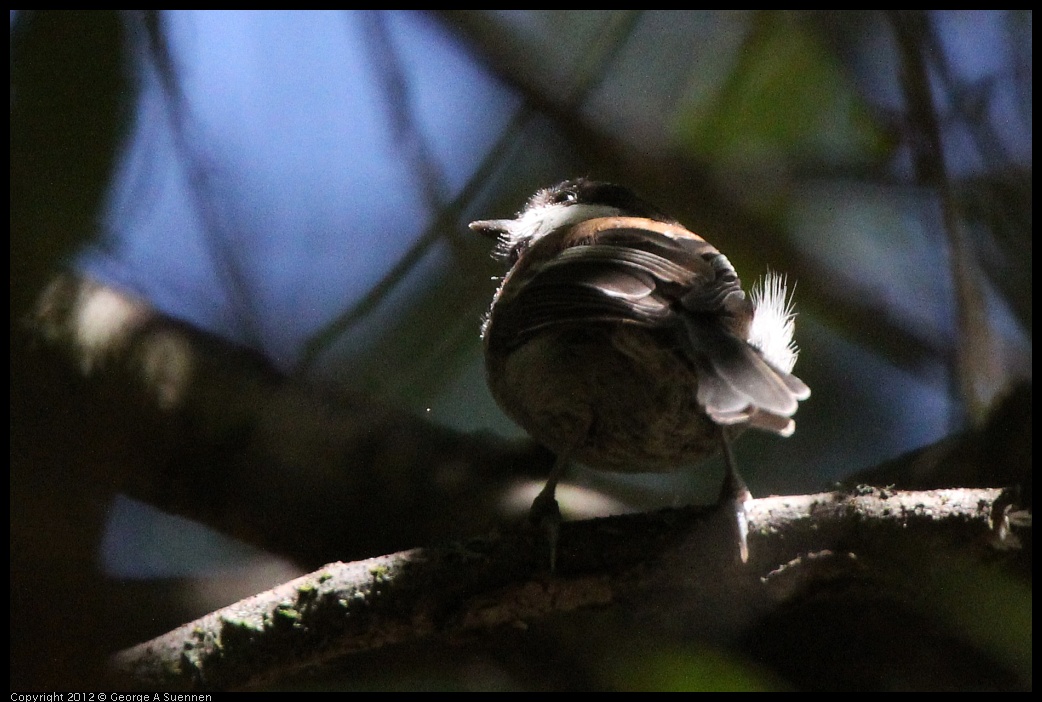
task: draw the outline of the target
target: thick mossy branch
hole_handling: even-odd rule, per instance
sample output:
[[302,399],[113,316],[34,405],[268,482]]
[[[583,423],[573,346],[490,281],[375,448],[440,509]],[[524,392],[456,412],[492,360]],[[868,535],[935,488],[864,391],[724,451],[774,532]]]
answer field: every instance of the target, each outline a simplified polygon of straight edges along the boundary
[[[418,549],[353,563],[337,563],[206,616],[155,639],[119,653],[112,663],[128,685],[149,688],[225,689],[263,686],[348,655],[390,645],[529,624],[552,615],[581,608],[662,606],[662,591],[698,593],[697,597],[669,597],[670,616],[696,622],[711,618],[718,628],[723,611],[733,631],[812,585],[866,576],[871,557],[910,561],[909,549],[959,555],[973,562],[1000,546],[1011,546],[1013,537],[992,523],[992,505],[1001,498],[1002,490],[950,490],[902,492],[864,488],[853,492],[766,498],[749,503],[751,563],[740,567],[730,546],[728,518],[714,511],[689,508],[568,523],[563,527],[557,576],[546,573],[546,547],[536,535],[518,532],[491,536],[438,548]],[[905,582],[885,584],[905,594],[919,586],[920,574],[909,570]]]

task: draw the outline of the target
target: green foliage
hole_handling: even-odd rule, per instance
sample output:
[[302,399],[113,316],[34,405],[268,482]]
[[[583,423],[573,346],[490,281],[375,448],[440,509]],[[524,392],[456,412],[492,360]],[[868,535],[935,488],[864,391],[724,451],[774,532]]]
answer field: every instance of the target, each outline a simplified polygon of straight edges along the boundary
[[680,144],[694,155],[719,166],[737,167],[743,170],[759,170],[775,161],[792,163],[821,160],[840,166],[870,161],[886,151],[886,139],[832,53],[790,14],[770,12],[758,14],[750,24],[743,40],[727,58],[732,64],[729,71],[721,73],[716,81],[706,83],[701,64],[693,64],[691,84],[697,87],[678,111],[674,128]]

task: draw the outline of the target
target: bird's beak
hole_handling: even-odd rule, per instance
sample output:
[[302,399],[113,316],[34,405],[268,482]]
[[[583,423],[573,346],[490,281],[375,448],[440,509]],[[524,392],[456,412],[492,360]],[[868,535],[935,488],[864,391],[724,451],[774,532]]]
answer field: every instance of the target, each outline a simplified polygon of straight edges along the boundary
[[499,220],[482,220],[471,222],[469,228],[478,233],[488,237],[499,237],[509,232],[514,220],[501,219]]

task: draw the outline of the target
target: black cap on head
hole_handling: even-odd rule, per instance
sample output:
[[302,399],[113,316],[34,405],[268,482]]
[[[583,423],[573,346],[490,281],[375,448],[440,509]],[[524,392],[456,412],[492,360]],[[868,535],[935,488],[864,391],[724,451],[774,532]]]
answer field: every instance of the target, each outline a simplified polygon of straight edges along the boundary
[[628,188],[612,183],[580,178],[564,181],[551,187],[539,191],[528,201],[526,209],[555,204],[564,204],[571,203],[609,206],[619,209],[629,216],[645,217],[663,222],[676,223],[675,219],[665,214],[641,198]]

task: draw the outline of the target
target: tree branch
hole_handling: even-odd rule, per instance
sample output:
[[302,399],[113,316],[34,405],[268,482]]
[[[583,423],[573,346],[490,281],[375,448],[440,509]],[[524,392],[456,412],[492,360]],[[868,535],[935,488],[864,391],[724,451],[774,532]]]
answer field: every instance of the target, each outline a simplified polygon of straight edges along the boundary
[[500,498],[524,478],[546,476],[554,457],[530,441],[511,441],[483,433],[467,434],[451,430],[357,392],[333,391],[281,375],[259,354],[164,315],[133,295],[71,273],[56,277],[40,300],[31,341],[38,347],[24,354],[34,365],[17,376],[26,397],[25,423],[36,433],[21,441],[32,446],[52,446],[56,435],[78,446],[58,460],[83,472],[80,477],[189,518],[312,568],[335,559],[366,557],[423,543],[486,532],[504,520]]
[[[871,569],[858,556],[873,551],[903,553],[909,532],[918,547],[930,542],[979,557],[995,546],[1012,547],[1016,538],[991,525],[992,508],[1002,490],[941,490],[926,492],[898,492],[866,488],[851,492],[757,499],[749,505],[751,564],[740,567],[726,548],[730,523],[712,510],[688,508],[567,523],[562,532],[559,577],[545,574],[546,544],[528,534],[510,533],[429,549],[417,549],[358,562],[329,564],[315,572],[225,608],[114,656],[113,666],[129,686],[149,688],[222,689],[264,686],[358,652],[396,644],[518,626],[575,609],[618,605],[646,607],[662,602],[662,591],[699,593],[700,597],[669,598],[670,616],[733,632],[800,591],[836,579],[836,573],[859,574]],[[911,571],[902,588],[917,580]]]

